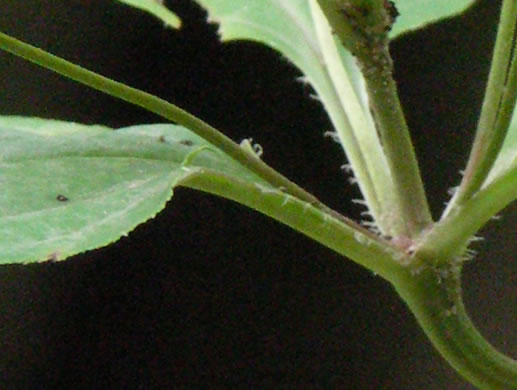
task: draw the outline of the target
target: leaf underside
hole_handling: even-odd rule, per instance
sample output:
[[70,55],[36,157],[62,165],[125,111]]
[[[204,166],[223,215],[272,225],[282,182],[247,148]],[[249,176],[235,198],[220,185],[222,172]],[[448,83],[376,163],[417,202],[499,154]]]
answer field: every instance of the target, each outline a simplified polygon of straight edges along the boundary
[[442,19],[455,16],[465,11],[477,1],[474,0],[393,0],[400,14],[397,19],[390,33],[390,38],[394,39],[402,34],[424,28],[428,25],[436,22]]
[[[308,0],[195,0],[207,10],[209,21],[219,23],[222,40],[251,40],[261,42],[280,52],[288,58],[306,74],[311,61],[319,60],[317,53],[319,52]],[[473,4],[476,0],[395,0],[394,2],[400,14],[390,33],[392,39],[402,34],[422,28],[431,23],[460,14]]]
[[153,15],[163,21],[165,25],[174,28],[178,28],[181,26],[181,22],[179,18],[172,12],[165,7],[162,0],[116,0],[126,4],[132,7],[140,9],[149,13]]
[[171,124],[134,126],[116,130],[101,126],[89,126],[36,118],[0,117],[0,185],[3,190],[0,199],[0,264],[44,260],[59,260],[75,254],[109,244],[126,234],[139,224],[151,218],[161,210],[172,195],[172,188],[193,176],[208,180],[215,174],[224,174],[237,187],[240,183],[253,184],[265,188],[272,187],[219,150],[185,128]]

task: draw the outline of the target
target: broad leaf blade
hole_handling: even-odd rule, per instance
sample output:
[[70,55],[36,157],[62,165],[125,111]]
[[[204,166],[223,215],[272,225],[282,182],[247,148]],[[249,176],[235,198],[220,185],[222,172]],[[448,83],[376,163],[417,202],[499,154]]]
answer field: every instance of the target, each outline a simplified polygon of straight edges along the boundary
[[475,0],[393,0],[400,14],[397,19],[390,34],[392,39],[402,34],[418,29],[423,28],[427,25],[449,17],[455,16],[463,12],[475,2]]
[[164,22],[168,26],[175,28],[179,28],[181,25],[181,21],[174,13],[169,10],[163,5],[163,1],[159,0],[118,0],[118,1],[147,12],[155,16]]
[[175,125],[157,125],[135,126],[114,131],[102,126],[88,126],[32,118],[0,117],[0,184],[3,192],[0,198],[0,263],[26,262],[49,259],[63,259],[71,255],[109,244],[159,212],[172,195],[172,188],[192,176],[201,176],[201,183],[215,175],[225,175],[235,187],[243,182],[274,190],[254,174],[190,131]]

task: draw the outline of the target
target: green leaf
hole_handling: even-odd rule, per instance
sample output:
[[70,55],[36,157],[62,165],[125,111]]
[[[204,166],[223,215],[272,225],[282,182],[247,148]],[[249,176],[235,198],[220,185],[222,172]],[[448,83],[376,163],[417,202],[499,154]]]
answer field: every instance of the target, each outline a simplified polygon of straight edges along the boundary
[[[45,119],[0,116],[0,184],[3,191],[0,197],[0,264],[31,262],[41,260],[62,260],[71,255],[110,244],[159,212],[171,197],[173,188],[181,185],[231,199],[271,217],[350,258],[390,280],[402,270],[400,264],[393,260],[394,252],[372,234],[289,194],[272,186],[215,147],[185,128],[170,124],[134,126],[115,130],[102,126],[90,126]],[[245,148],[254,158],[258,158],[255,148],[246,143]]]
[[238,187],[244,184],[258,186],[266,191],[276,191],[271,186],[213,146],[183,127],[168,124],[135,126],[116,130],[101,126],[90,126],[43,119],[14,117],[0,117],[0,184],[3,192],[0,198],[0,263],[26,262],[50,259],[57,260],[111,243],[160,211],[171,196],[173,187],[195,178],[199,189],[215,177],[224,175],[229,187]]
[[261,0],[195,0],[208,11],[209,21],[219,24],[219,32],[223,41],[238,40],[249,40],[259,42],[269,46],[288,57],[292,62],[317,83],[321,83],[321,53],[312,21],[308,0],[292,0],[288,1],[278,0],[265,1]]
[[166,8],[163,4],[163,0],[116,0],[118,1],[139,9],[143,10],[155,16],[160,19],[168,26],[175,28],[179,28],[181,25],[181,20],[172,12]]
[[463,12],[475,2],[475,0],[393,0],[400,14],[397,18],[393,28],[390,33],[390,38],[394,38],[402,34],[418,29],[423,28],[427,25],[449,17],[455,16]]

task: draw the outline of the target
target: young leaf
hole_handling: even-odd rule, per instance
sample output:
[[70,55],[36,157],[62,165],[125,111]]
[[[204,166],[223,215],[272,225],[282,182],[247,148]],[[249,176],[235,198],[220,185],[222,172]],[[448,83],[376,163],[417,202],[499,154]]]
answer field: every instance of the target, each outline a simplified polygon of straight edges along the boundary
[[181,20],[172,12],[166,8],[163,4],[163,0],[116,0],[118,1],[139,9],[146,11],[162,20],[166,25],[175,28],[179,28],[181,25]]
[[156,125],[136,126],[115,130],[100,126],[89,126],[43,119],[14,117],[0,117],[0,184],[3,190],[0,199],[0,263],[24,262],[49,259],[62,259],[74,254],[109,244],[159,212],[172,195],[172,188],[193,175],[209,180],[214,174],[225,174],[235,184],[246,182],[274,191],[267,183],[208,143],[188,130],[177,125]]
[[402,34],[418,29],[423,28],[427,25],[438,21],[442,19],[454,16],[464,12],[470,6],[475,3],[475,0],[393,0],[399,14],[390,33],[390,38],[392,39]]

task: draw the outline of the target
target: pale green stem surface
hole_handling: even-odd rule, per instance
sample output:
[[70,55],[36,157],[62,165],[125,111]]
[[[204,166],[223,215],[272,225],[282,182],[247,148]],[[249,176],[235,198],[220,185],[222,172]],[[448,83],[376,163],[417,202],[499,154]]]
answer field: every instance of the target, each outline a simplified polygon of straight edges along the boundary
[[357,179],[362,193],[374,217],[380,215],[381,206],[370,171],[366,160],[367,156],[362,153],[361,146],[358,139],[354,133],[354,127],[357,123],[357,119],[351,116],[342,101],[347,100],[348,105],[355,108],[355,117],[360,116],[361,108],[358,103],[340,59],[333,41],[333,37],[328,30],[328,24],[314,0],[310,1],[312,17],[316,28],[317,36],[326,70],[334,88],[334,94],[328,98],[322,96],[323,103],[335,127],[337,135]]
[[[287,225],[340,254],[347,257],[377,274],[387,280],[397,280],[401,272],[405,272],[405,267],[402,263],[405,258],[404,253],[372,233],[365,229],[356,230],[344,223],[340,219],[326,213],[307,203],[278,191],[268,191],[254,185],[243,183],[238,187],[233,186],[231,181],[223,175],[214,173],[213,178],[208,182],[195,175],[187,178],[181,185],[207,192],[227,198],[253,208],[268,216]],[[241,189],[246,186],[246,192]]]
[[[127,86],[85,69],[37,48],[0,33],[0,48],[47,68],[67,77],[113,96],[142,107],[163,117],[181,124],[220,148],[254,172],[278,188],[278,192],[265,191],[257,186],[249,186],[248,191],[242,191],[242,186],[236,189],[230,185],[231,181],[220,175],[219,181],[214,172],[214,180],[207,184],[205,180],[199,189],[227,197],[249,206],[261,202],[263,207],[254,207],[262,212],[291,226],[338,252],[355,260],[360,264],[376,272],[389,280],[403,267],[392,260],[394,254],[401,256],[397,249],[354,222],[331,210],[305,191],[284,177],[224,135],[192,115],[169,103],[153,95]],[[195,189],[197,176],[187,179],[187,184]],[[255,198],[260,197],[261,201],[257,202]],[[341,235],[335,233],[338,229]]]
[[[348,48],[357,48],[361,54],[358,60],[366,82],[371,107],[374,113],[375,120],[394,185],[394,197],[402,224],[394,230],[394,235],[415,238],[427,227],[432,223],[431,217],[413,146],[410,138],[409,131],[398,96],[396,84],[392,76],[392,64],[387,45],[387,37],[385,42],[370,42],[366,44],[363,37],[355,38],[354,25],[349,24],[343,16],[340,3],[333,0],[317,0],[331,27],[344,46]],[[383,2],[376,1],[381,7]]]
[[503,0],[498,31],[493,54],[490,72],[474,142],[461,184],[456,195],[451,201],[445,215],[454,207],[473,196],[475,192],[480,189],[489,173],[501,148],[508,129],[515,101],[515,91],[510,89],[509,81],[516,78],[517,64],[515,56],[510,67],[510,59],[517,21],[517,0]]
[[[333,35],[329,25],[316,0],[310,0],[310,6],[326,68],[335,88],[338,99],[349,120],[345,126],[336,127],[336,132],[346,152],[370,211],[380,231],[385,235],[392,235],[395,226],[401,224],[398,219],[397,204],[393,201],[394,188],[387,162],[370,113],[365,111],[353,87],[350,78],[345,69]],[[353,138],[352,142],[348,138]]]
[[324,95],[320,95],[321,99],[335,129],[337,129],[341,143],[346,152],[347,157],[352,167],[362,193],[368,204],[372,209],[374,213],[380,211],[380,204],[375,191],[375,187],[367,168],[367,164],[364,157],[361,152],[360,146],[356,137],[354,136],[349,119],[340,103],[338,94],[335,89]]

